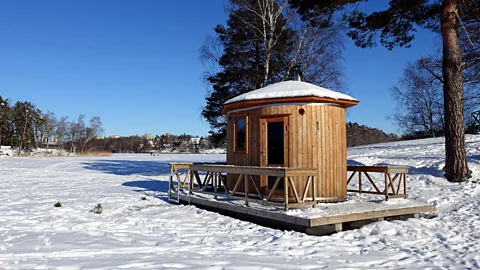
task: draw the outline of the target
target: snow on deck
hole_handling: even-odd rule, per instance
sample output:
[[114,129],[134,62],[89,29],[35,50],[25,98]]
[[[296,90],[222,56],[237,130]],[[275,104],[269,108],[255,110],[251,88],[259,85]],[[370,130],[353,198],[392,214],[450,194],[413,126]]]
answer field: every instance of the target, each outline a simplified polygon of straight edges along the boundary
[[[109,157],[33,158],[0,158],[0,175],[2,190],[0,197],[0,269],[173,269],[258,269],[385,268],[434,269],[445,268],[460,269],[480,267],[480,187],[478,183],[480,176],[480,136],[467,136],[467,150],[470,168],[473,172],[473,180],[466,183],[448,183],[442,177],[444,151],[442,138],[364,146],[348,149],[348,157],[350,164],[365,165],[410,165],[408,181],[410,199],[437,206],[437,217],[430,219],[423,218],[389,222],[383,221],[370,224],[358,229],[321,237],[295,232],[271,229],[189,206],[173,205],[166,202],[168,184],[169,162],[225,161],[225,155],[116,155]],[[288,211],[292,215],[306,215],[332,206],[322,203],[318,209]],[[98,215],[91,212],[97,203],[102,203],[103,213]],[[393,199],[383,205],[409,203],[400,199]],[[357,195],[344,205],[356,205]],[[59,200],[64,207],[57,208],[53,206]]]
[[[301,208],[292,208],[287,212],[285,212],[283,206],[277,206],[260,204],[253,202],[249,202],[249,207],[255,209],[280,214],[308,219],[312,219],[336,216],[341,216],[350,214],[363,213],[384,210],[393,210],[401,208],[405,208],[425,206],[426,204],[422,201],[411,199],[390,199],[389,201],[385,201],[383,196],[375,196],[363,194],[349,194],[347,201],[338,203],[320,203],[314,208],[309,205]],[[240,198],[236,199],[230,199],[218,197],[222,199],[216,201],[220,203],[242,206],[245,206],[245,201]],[[200,199],[209,200],[215,200],[214,195],[194,192],[192,196]],[[182,195],[187,196],[184,192]]]
[[249,100],[269,99],[274,98],[303,97],[307,96],[311,96],[323,98],[331,98],[337,100],[344,100],[357,101],[356,99],[348,95],[317,86],[313,84],[308,83],[299,81],[287,81],[283,82],[280,82],[249,92],[243,94],[233,98],[225,102],[225,104]]
[[375,196],[353,195],[348,197],[347,202],[329,204],[325,203],[318,204],[316,208],[293,209],[286,213],[289,215],[311,219],[352,214],[369,212],[383,210],[389,210],[412,207],[424,206],[425,204],[420,201],[411,199],[391,199],[385,202],[383,196]]

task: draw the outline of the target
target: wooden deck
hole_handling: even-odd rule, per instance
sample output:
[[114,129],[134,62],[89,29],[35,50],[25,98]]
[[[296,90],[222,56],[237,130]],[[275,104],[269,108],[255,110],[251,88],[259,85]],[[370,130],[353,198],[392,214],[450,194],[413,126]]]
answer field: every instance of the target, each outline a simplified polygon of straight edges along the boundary
[[287,214],[281,211],[270,211],[258,205],[247,207],[237,201],[230,199],[223,199],[213,200],[196,196],[190,196],[187,194],[180,194],[180,203],[194,205],[200,208],[258,224],[264,226],[286,230],[292,230],[314,235],[322,235],[334,233],[344,230],[358,228],[369,223],[384,220],[405,220],[409,218],[416,218],[422,213],[436,212],[436,207],[431,205],[398,206],[380,210],[373,210],[335,215],[318,217],[301,217]]
[[[437,211],[435,206],[415,203],[400,204],[380,204],[384,201],[370,202],[366,201],[347,205],[356,209],[340,212],[343,203],[328,204],[329,214],[324,216],[301,217],[286,213],[290,207],[301,207],[305,205],[316,206],[318,202],[316,198],[315,177],[317,173],[317,169],[273,167],[236,166],[230,165],[181,163],[170,163],[171,171],[168,195],[170,200],[185,204],[191,204],[207,210],[274,228],[298,231],[316,235],[328,234],[351,228],[357,228],[369,223],[381,220],[391,220],[417,217],[422,213]],[[386,201],[390,198],[407,198],[406,176],[409,167],[395,166],[349,166],[348,170],[353,172],[347,182],[351,182],[357,174],[359,184],[357,189],[348,191],[353,192],[383,195]],[[276,181],[271,190],[266,194],[261,193],[253,180],[252,176],[265,175],[276,177]],[[273,194],[280,180],[284,178],[284,187],[280,201],[274,199]],[[238,175],[233,189],[228,189],[226,182],[226,173]],[[380,173],[384,175],[384,181],[376,185],[368,173]],[[365,190],[362,186],[362,174],[366,176],[374,190]],[[305,188],[302,192],[298,193],[295,186],[300,180]],[[244,185],[244,192],[238,192],[239,185]],[[284,211],[278,209],[282,206]],[[199,172],[207,173],[201,175]]]

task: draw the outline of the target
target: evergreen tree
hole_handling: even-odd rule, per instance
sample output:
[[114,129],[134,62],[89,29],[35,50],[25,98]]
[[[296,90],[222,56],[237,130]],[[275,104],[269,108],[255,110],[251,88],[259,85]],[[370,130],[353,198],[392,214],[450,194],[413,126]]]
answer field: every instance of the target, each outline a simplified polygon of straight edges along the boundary
[[29,102],[16,102],[12,110],[12,122],[14,130],[14,134],[15,144],[19,147],[19,151],[24,149],[28,149],[36,144],[36,132],[40,124],[41,120],[41,111],[35,107],[36,106]]
[[[381,44],[390,50],[397,46],[409,46],[418,27],[425,27],[441,33],[443,45],[443,53],[442,70],[444,103],[445,121],[445,148],[446,156],[445,175],[448,181],[455,182],[461,182],[471,177],[471,172],[468,168],[464,134],[464,94],[462,76],[464,65],[462,61],[462,51],[460,45],[460,36],[459,29],[461,22],[459,17],[480,17],[480,2],[476,0],[390,0],[388,8],[382,11],[366,14],[355,9],[347,17],[350,29],[348,35],[354,40],[356,45],[364,48],[376,45],[375,38],[379,35]],[[291,4],[299,8],[299,12],[307,19],[314,22],[323,21],[317,19],[319,14],[331,13],[344,8],[349,4],[358,4],[367,0],[289,0]]]
[[11,114],[11,109],[9,104],[9,100],[4,98],[0,96],[0,145],[9,145],[11,142],[12,131]]

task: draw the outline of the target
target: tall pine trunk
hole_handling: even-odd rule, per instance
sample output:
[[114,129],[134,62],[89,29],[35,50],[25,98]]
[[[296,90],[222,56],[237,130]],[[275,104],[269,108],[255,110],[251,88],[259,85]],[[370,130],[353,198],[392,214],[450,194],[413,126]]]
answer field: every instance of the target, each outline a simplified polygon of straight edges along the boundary
[[446,162],[445,167],[447,180],[451,182],[461,182],[471,177],[471,173],[468,168],[466,154],[464,120],[464,106],[462,76],[462,58],[458,32],[458,23],[456,13],[458,9],[458,0],[442,0],[441,23],[441,29],[443,44],[443,64],[442,69],[444,81],[444,100],[445,122],[445,142]]

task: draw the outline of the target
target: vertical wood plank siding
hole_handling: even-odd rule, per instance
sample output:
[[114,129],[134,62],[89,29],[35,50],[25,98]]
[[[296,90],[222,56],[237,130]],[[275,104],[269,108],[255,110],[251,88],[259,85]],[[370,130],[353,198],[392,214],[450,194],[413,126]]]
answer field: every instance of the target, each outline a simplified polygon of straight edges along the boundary
[[[261,119],[271,117],[288,116],[289,120],[288,135],[288,154],[285,158],[285,167],[318,168],[318,174],[316,178],[316,192],[318,197],[328,197],[337,199],[323,200],[330,202],[343,201],[346,195],[347,185],[346,123],[346,114],[344,108],[333,106],[299,105],[275,105],[229,113],[227,117],[227,164],[243,166],[262,166],[261,161],[261,136],[262,132]],[[247,152],[234,152],[234,127],[233,123],[235,116],[248,115],[248,125]],[[262,193],[266,193],[268,185],[266,178],[255,177],[255,181],[261,189]],[[227,186],[232,189],[238,175],[227,175]],[[297,192],[303,192],[304,183],[295,180]],[[302,116],[298,111],[302,108],[306,111]],[[251,184],[248,192],[255,192]],[[241,187],[238,191],[244,191]]]

